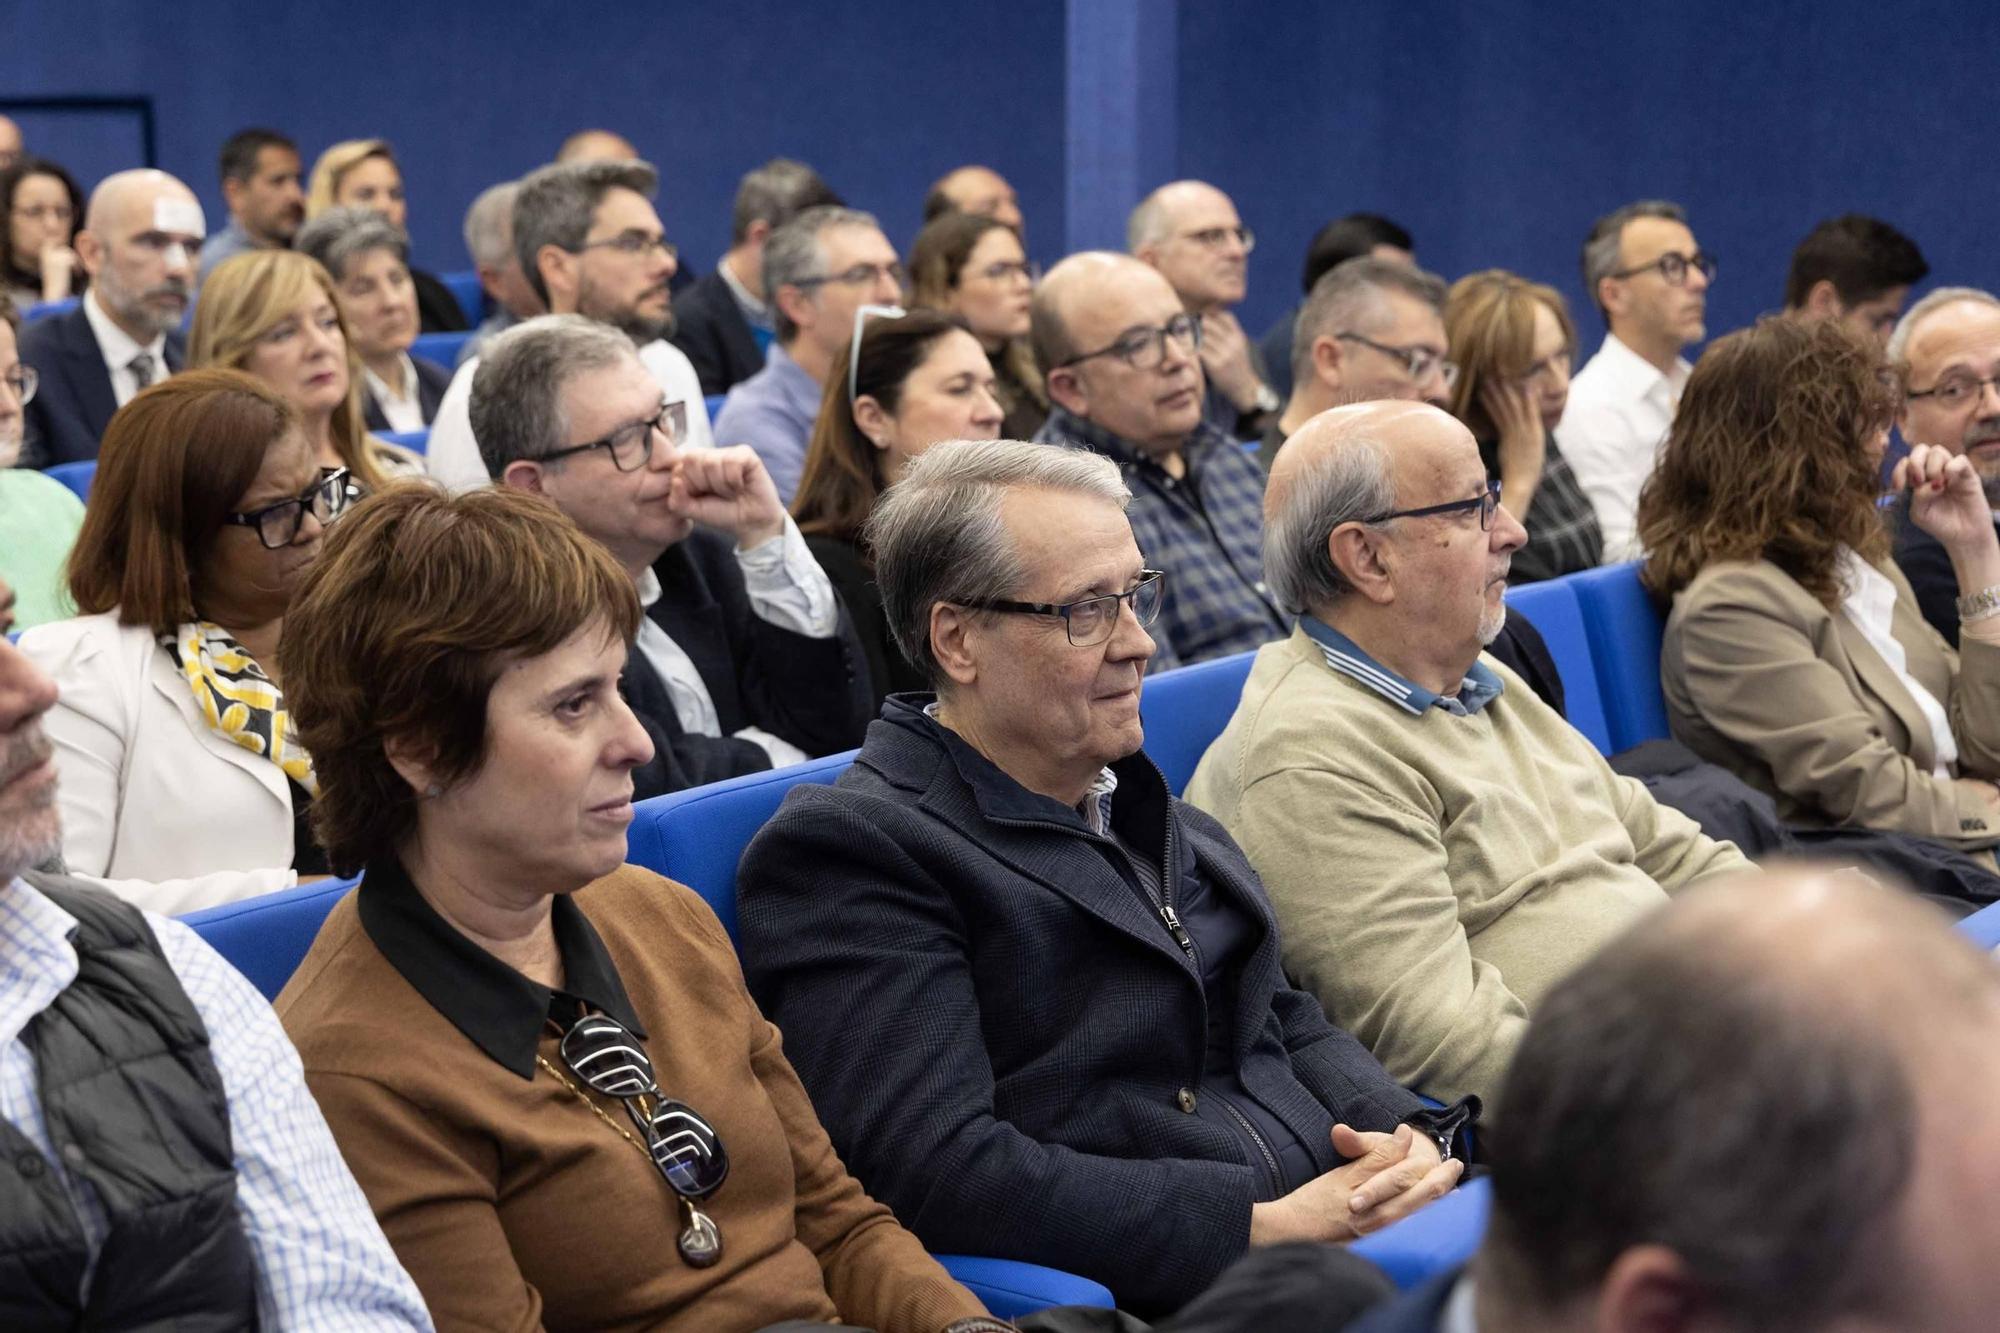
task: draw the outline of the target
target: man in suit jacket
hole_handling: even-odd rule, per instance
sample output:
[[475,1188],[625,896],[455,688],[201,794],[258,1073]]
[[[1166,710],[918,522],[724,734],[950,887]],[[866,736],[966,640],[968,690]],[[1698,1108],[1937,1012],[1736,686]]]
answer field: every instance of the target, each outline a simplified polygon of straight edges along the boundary
[[749,449],[679,449],[685,424],[624,333],[580,315],[537,317],[495,338],[474,377],[469,406],[472,429],[494,481],[546,496],[612,552],[632,575],[646,613],[621,682],[629,701],[654,738],[656,758],[634,775],[642,797],[801,761],[856,745],[867,722],[871,696],[865,658],[837,596],[778,500],[769,476]]
[[1349,1238],[1421,1207],[1458,1179],[1452,1134],[1474,1104],[1434,1115],[1283,977],[1272,911],[1243,855],[1214,821],[1174,800],[1142,745],[1138,701],[1160,576],[1142,569],[1116,465],[1098,455],[1013,442],[960,442],[935,447],[888,493],[876,515],[877,568],[893,633],[940,692],[892,696],[837,786],[799,786],[746,852],[738,879],[745,962],[753,994],[785,1031],[788,1051],[844,1161],[929,1246],[1058,1265],[1108,1284],[1123,1307],[1147,1315],[1183,1306],[1253,1244]]
[[74,247],[92,282],[76,310],[26,327],[21,338],[21,358],[41,377],[37,396],[28,405],[24,465],[40,467],[95,458],[102,434],[115,410],[148,385],[183,368],[186,342],[178,330],[192,302],[197,256],[206,227],[192,190],[164,172],[144,168],[107,177],[93,193]]

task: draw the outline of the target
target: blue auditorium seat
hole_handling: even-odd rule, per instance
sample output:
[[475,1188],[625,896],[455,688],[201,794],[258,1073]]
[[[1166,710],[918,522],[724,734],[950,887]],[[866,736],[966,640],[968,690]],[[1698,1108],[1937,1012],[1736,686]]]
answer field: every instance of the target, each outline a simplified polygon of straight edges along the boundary
[[[705,410],[711,426],[717,418],[728,395],[724,394],[705,395],[704,402]],[[717,440],[716,444],[721,445],[729,442]]]
[[427,428],[422,430],[402,432],[379,432],[378,438],[420,454],[426,454],[430,432]]
[[1256,653],[1246,652],[1170,670],[1145,679],[1141,693],[1141,714],[1144,727],[1146,753],[1159,765],[1173,794],[1182,794],[1200,759],[1233,715]]
[[1555,580],[1514,587],[1507,594],[1508,607],[1519,610],[1543,637],[1563,681],[1567,719],[1605,755],[1612,754],[1611,733],[1599,687],[1585,620],[1575,593],[1567,580]]
[[1584,619],[1613,751],[1622,751],[1647,740],[1667,738],[1669,729],[1660,678],[1663,619],[1638,579],[1639,564],[1634,562],[1582,572],[1563,580],[1574,590]]
[[68,313],[76,309],[80,302],[80,298],[75,296],[55,301],[39,302],[26,308],[22,313],[23,322],[31,322]]
[[276,997],[304,957],[327,915],[356,882],[353,878],[321,881],[189,913],[182,919],[271,1000]]
[[1381,1267],[1401,1290],[1408,1290],[1449,1269],[1467,1262],[1477,1250],[1486,1228],[1491,1202],[1490,1180],[1482,1178],[1470,1182],[1412,1216],[1350,1244],[1353,1252]]
[[1113,1308],[1115,1303],[1110,1289],[1092,1280],[1060,1270],[1022,1261],[955,1255],[937,1255],[938,1261],[953,1277],[981,1300],[995,1317],[1008,1321],[1057,1305]]
[[432,361],[450,371],[456,367],[459,353],[472,336],[470,332],[420,334],[414,341],[410,349],[410,355]]
[[93,484],[97,463],[94,459],[52,465],[46,469],[46,475],[60,482],[74,492],[78,498],[87,502]]
[[1958,922],[1957,927],[1980,945],[1988,949],[2000,948],[2000,903],[1995,903]]
[[[485,313],[485,292],[475,269],[438,274],[438,279],[450,292],[470,325],[476,326],[483,320]],[[447,367],[453,365],[453,361],[444,361]]]

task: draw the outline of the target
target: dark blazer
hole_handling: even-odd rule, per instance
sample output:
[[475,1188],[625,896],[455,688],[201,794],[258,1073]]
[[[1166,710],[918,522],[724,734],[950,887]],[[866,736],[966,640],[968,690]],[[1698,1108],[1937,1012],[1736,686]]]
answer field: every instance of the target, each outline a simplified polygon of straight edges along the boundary
[[479,315],[477,311],[463,311],[454,295],[438,278],[426,271],[411,269],[410,275],[417,294],[420,328],[421,333],[462,332],[471,328],[471,321]]
[[1960,622],[1957,609],[1958,583],[1948,555],[1941,543],[1914,523],[1909,517],[1908,506],[1905,501],[1897,506],[1893,516],[1894,530],[1893,557],[1910,585],[1924,619],[1954,648],[1960,647]]
[[1436,1333],[1443,1315],[1444,1308],[1464,1270],[1462,1265],[1440,1275],[1372,1310],[1346,1326],[1345,1333]]
[[[1251,1208],[1265,1186],[1240,1137],[1181,1106],[1205,1072],[1207,1010],[1201,974],[1092,836],[1049,819],[1050,804],[942,739],[918,711],[929,696],[905,694],[888,701],[854,764],[834,786],[797,785],[745,852],[737,878],[743,958],[754,996],[785,1033],[787,1050],[844,1162],[934,1252],[965,1252],[1055,1265],[1108,1284],[1122,1306],[1142,1315],[1183,1305],[1247,1250]],[[1236,1023],[1229,1040],[1240,1082],[1310,1150],[1319,1173],[1339,1164],[1328,1135],[1336,1118],[1363,1130],[1388,1131],[1423,1108],[1352,1037],[1330,1025],[1317,1001],[1284,981],[1273,913],[1244,855],[1209,815],[1173,800],[1167,845],[1180,875],[1196,869],[1254,923],[1254,941],[1236,978]],[[1165,784],[1143,754],[1120,762],[1120,781]]]
[[[29,323],[22,328],[19,341],[20,360],[37,372],[41,383],[34,398],[26,405],[23,466],[43,468],[56,464],[95,459],[103,432],[118,407],[109,370],[81,303],[66,314]],[[177,330],[166,333],[164,350],[165,374],[178,373],[185,365],[185,337]]]
[[[440,402],[452,379],[452,372],[434,362],[422,357],[412,356],[411,360],[417,374],[419,403],[426,428],[433,422]],[[364,389],[364,417],[366,429],[376,433],[387,433],[392,430],[371,389]]]
[[875,715],[888,694],[927,690],[931,684],[903,655],[890,634],[874,575],[856,542],[828,536],[807,536],[807,545],[835,588],[854,623],[857,637],[866,657],[871,688],[870,717]]
[[719,270],[697,279],[685,293],[674,296],[675,328],[669,340],[686,355],[696,370],[704,396],[720,395],[763,368],[766,358],[724,277]]
[[768,753],[753,742],[734,737],[733,732],[754,724],[819,757],[858,745],[870,715],[866,661],[844,606],[838,631],[830,639],[813,639],[773,625],[755,616],[729,538],[699,530],[667,550],[653,565],[663,593],[647,613],[694,662],[714,704],[722,736],[689,735],[682,729],[666,685],[635,645],[621,679],[621,688],[655,743],[656,757],[633,775],[639,799],[770,768]]

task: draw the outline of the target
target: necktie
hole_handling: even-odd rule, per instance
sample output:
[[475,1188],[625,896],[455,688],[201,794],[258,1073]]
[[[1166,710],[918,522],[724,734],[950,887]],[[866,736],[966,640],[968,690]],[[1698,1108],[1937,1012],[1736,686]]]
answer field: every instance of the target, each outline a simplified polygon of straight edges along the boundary
[[128,366],[134,377],[137,389],[142,390],[150,386],[154,378],[154,357],[148,352],[142,351],[129,362]]

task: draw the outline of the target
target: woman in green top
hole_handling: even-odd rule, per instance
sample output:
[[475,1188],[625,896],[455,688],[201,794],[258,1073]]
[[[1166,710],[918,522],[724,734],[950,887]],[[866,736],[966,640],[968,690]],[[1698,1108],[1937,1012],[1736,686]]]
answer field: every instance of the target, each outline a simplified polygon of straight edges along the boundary
[[19,630],[74,614],[62,570],[83,519],[83,505],[67,487],[40,472],[16,468],[23,444],[24,408],[36,388],[35,372],[21,363],[18,351],[19,316],[8,296],[0,292],[0,583],[11,585],[15,598],[11,630]]

